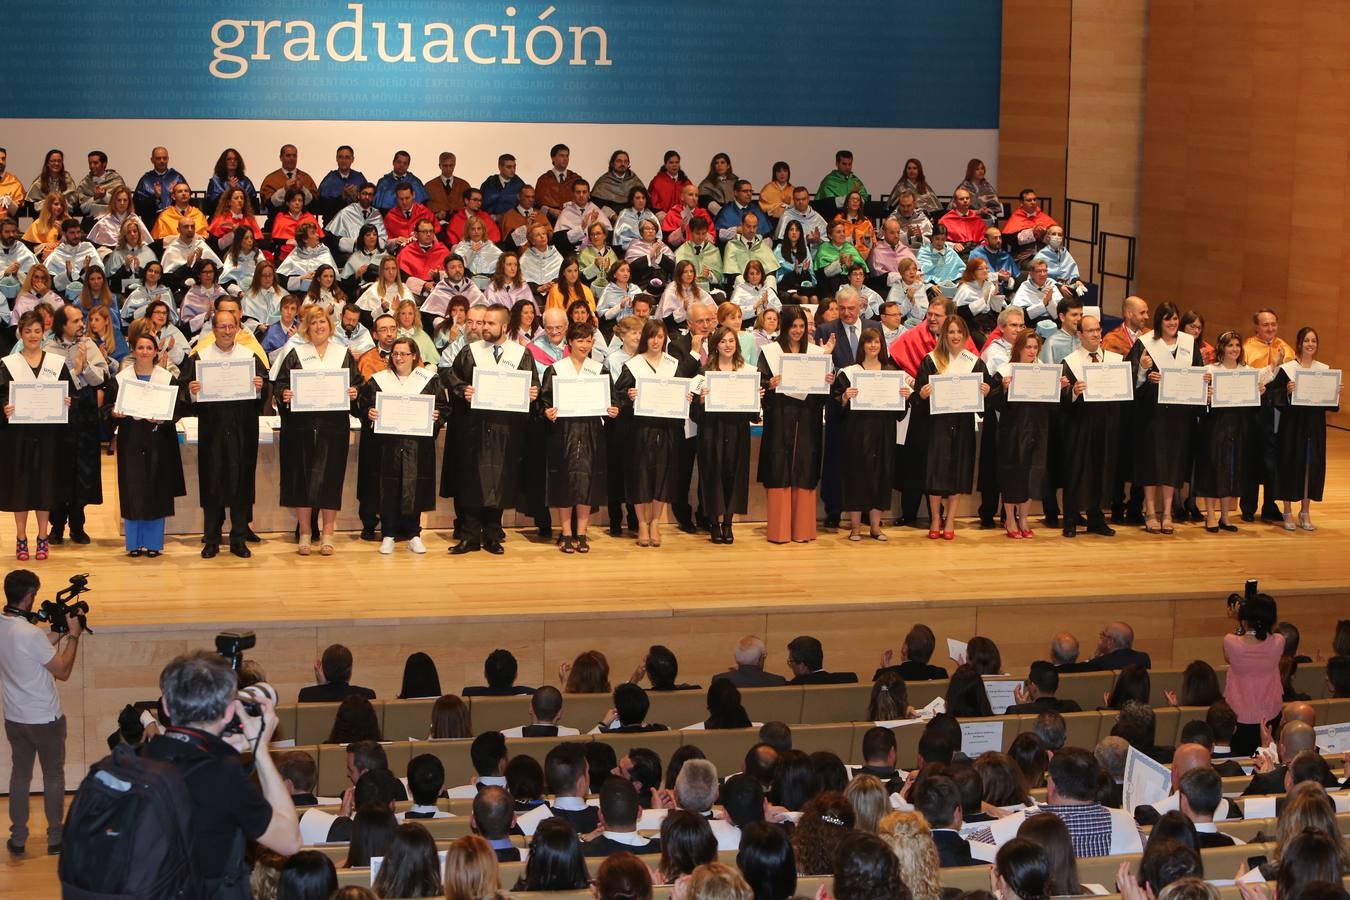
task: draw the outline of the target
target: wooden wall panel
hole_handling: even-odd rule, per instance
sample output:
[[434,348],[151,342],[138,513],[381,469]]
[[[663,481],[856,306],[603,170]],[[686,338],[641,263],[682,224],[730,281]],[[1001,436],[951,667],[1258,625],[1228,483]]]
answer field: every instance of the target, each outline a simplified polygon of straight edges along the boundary
[[1072,0],[1004,0],[998,179],[996,183],[1002,193],[1010,194],[1028,185],[1055,199],[1057,216],[1066,191],[1069,95],[1069,49]]

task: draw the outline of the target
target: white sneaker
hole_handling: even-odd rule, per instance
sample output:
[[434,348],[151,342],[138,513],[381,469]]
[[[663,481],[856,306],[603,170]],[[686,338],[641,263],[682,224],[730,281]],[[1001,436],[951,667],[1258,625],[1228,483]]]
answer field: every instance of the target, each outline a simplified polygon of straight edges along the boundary
[[415,536],[410,539],[408,546],[410,551],[417,554],[425,554],[427,549],[420,536]]
[[379,550],[380,553],[384,555],[389,555],[393,553],[395,545],[395,540],[391,537],[385,537],[382,541]]

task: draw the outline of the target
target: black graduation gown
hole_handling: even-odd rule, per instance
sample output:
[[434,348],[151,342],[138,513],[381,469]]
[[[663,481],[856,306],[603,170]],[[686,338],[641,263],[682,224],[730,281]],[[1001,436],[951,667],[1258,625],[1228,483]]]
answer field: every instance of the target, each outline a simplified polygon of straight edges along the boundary
[[1063,370],[1070,384],[1061,390],[1062,457],[1064,461],[1064,515],[1074,519],[1081,510],[1096,514],[1115,497],[1117,453],[1120,445],[1119,432],[1123,403],[1090,402],[1073,396],[1073,387],[1078,378],[1066,362]]
[[[278,410],[281,415],[280,446],[280,506],[340,510],[350,441],[350,416],[355,410],[355,402],[351,403],[348,410],[331,412],[291,412],[289,404],[281,402],[282,393],[291,387],[291,373],[297,369],[303,370],[299,357],[299,351],[309,349],[308,345],[290,349],[278,369],[274,387]],[[362,380],[352,355],[344,349],[344,364],[352,386],[361,386]]]
[[[458,443],[457,456],[458,478],[454,495],[457,507],[475,508],[486,507],[500,509],[513,507],[517,498],[517,485],[529,415],[538,411],[537,402],[531,405],[531,414],[473,410],[464,396],[464,389],[472,386],[475,362],[470,344],[461,350],[450,368],[440,370],[456,413],[455,430],[447,436],[447,443],[453,439]],[[539,382],[532,353],[526,347],[516,368],[531,373],[533,385]]]
[[1009,402],[1003,376],[996,373],[991,376],[991,389],[987,406],[989,413],[997,413],[999,440],[997,466],[999,485],[1005,503],[1017,504],[1042,497],[1045,491],[1051,414],[1057,409],[1054,403]]
[[[930,495],[945,496],[971,493],[974,483],[977,443],[974,414],[968,413],[935,415],[930,413],[930,401],[920,396],[920,391],[937,372],[932,356],[927,354],[920,364],[910,401],[917,411],[921,409],[927,420],[927,444],[925,490]],[[979,374],[987,380],[988,374],[983,361],[977,360],[971,370],[971,374]]]
[[[258,418],[263,405],[262,391],[258,399],[222,402],[195,403],[188,390],[190,383],[196,380],[196,368],[199,358],[195,353],[185,358],[180,369],[180,400],[185,404],[184,412],[193,411],[198,419],[198,474],[200,503],[203,508],[241,508],[254,504],[259,434]],[[248,353],[254,364],[255,377],[267,378],[267,370],[256,354]]]
[[1201,418],[1195,453],[1195,468],[1192,494],[1199,497],[1227,497],[1240,496],[1246,482],[1251,429],[1259,407],[1209,409]]
[[803,401],[780,393],[768,385],[773,375],[762,352],[757,364],[765,390],[763,401],[763,425],[757,479],[766,489],[783,488],[815,490],[821,477],[823,441],[823,409],[827,394],[811,394]]
[[[123,519],[134,521],[155,520],[174,516],[176,498],[186,494],[179,443],[174,422],[184,413],[180,382],[172,376],[167,383],[181,390],[173,421],[155,423],[128,417],[116,419],[117,472],[120,513]],[[116,377],[108,380],[108,404],[113,403],[120,385]]]
[[[1193,424],[1197,407],[1158,403],[1159,384],[1147,379],[1138,384],[1141,357],[1147,349],[1144,340],[1135,340],[1125,360],[1131,363],[1136,379],[1134,414],[1136,429],[1134,441],[1133,483],[1141,485],[1162,485],[1181,488],[1190,476],[1192,465],[1192,446]],[[1191,363],[1193,367],[1204,366],[1199,345],[1194,348]],[[1156,362],[1150,371],[1157,370]]]
[[[1293,406],[1287,386],[1291,378],[1282,366],[1267,388],[1266,395],[1270,396],[1279,416],[1276,440],[1275,500],[1295,502],[1305,498],[1322,502],[1326,476],[1326,407]],[[1340,410],[1338,406],[1330,409],[1334,412]]]
[[[625,368],[614,382],[612,395],[614,404],[619,407],[628,427],[628,450],[624,463],[626,501],[635,505],[650,502],[674,502],[681,499],[680,480],[680,454],[684,439],[684,420],[633,415],[634,400],[629,399],[628,391],[636,386],[636,379],[625,363]],[[693,377],[698,374],[699,363],[691,356],[670,354],[678,361],[673,377]]]
[[[593,509],[608,504],[608,457],[605,431],[609,420],[598,417],[564,417],[550,423],[544,418],[546,438],[546,504],[553,509],[587,505]],[[541,381],[540,398],[541,410],[554,406],[553,386],[556,376],[552,364],[545,368]],[[597,374],[609,377],[608,370],[602,365]],[[558,365],[573,365],[568,355]]]
[[[434,375],[419,393],[433,396],[441,418],[433,426],[431,437],[377,434],[372,430],[361,441],[371,441],[370,453],[374,460],[369,477],[372,483],[363,485],[358,481],[358,493],[365,492],[381,512],[390,511],[409,516],[436,509],[436,467],[435,435],[446,415],[447,402],[440,376]],[[377,396],[382,389],[373,377],[359,387],[357,403],[359,420],[369,424],[369,414],[377,405]]]
[[743,515],[748,512],[748,492],[750,476],[750,425],[758,416],[745,413],[707,412],[702,397],[697,395],[691,405],[691,416],[698,425],[698,467],[701,506],[710,521],[717,521],[738,514]]
[[[851,385],[846,370],[837,371],[830,395],[842,411],[844,422],[842,441],[842,460],[846,461],[842,475],[842,510],[849,512],[866,512],[872,509],[890,510],[894,483],[896,423],[907,414],[908,403],[906,411],[857,411],[843,404],[843,394]],[[886,356],[882,367],[887,370],[899,370]]]
[[[0,466],[5,474],[0,479],[0,511],[19,512],[34,510],[49,511],[66,498],[66,490],[72,474],[60,466],[57,449],[68,425],[12,425],[0,414]],[[13,379],[7,367],[0,363],[0,403],[8,404],[9,386]],[[60,370],[59,380],[71,383],[69,368],[63,364]]]
[[[358,449],[356,497],[363,509],[372,509],[378,512],[380,501],[380,443],[366,414],[362,411],[358,416],[361,428]],[[358,393],[358,406],[361,401],[360,393]],[[358,356],[358,371],[360,360]]]
[[[77,390],[72,383],[68,425],[61,430],[56,450],[58,467],[65,482],[63,500],[74,506],[97,505],[103,503],[102,480],[102,457],[101,448],[102,424],[98,394],[104,391],[106,404],[108,382],[113,379],[110,374],[101,385],[88,385]],[[55,351],[58,355],[65,355],[58,345]]]

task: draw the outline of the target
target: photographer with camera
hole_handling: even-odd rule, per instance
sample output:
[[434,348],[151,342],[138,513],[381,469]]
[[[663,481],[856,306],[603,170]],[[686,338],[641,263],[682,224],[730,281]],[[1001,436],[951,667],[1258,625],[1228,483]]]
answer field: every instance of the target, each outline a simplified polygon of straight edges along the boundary
[[73,671],[83,628],[79,612],[70,610],[61,628],[45,632],[34,623],[38,618],[32,611],[41,580],[33,572],[21,569],[9,572],[4,579],[5,607],[0,622],[0,689],[3,693],[5,734],[12,751],[9,805],[11,834],[5,845],[11,854],[23,854],[28,833],[30,787],[35,756],[42,765],[44,806],[48,824],[48,853],[60,853],[65,786],[64,765],[67,724],[54,681],[67,681]]
[[1257,592],[1255,580],[1247,582],[1245,596],[1231,595],[1228,602],[1229,615],[1239,623],[1234,633],[1223,635],[1223,654],[1230,667],[1225,681],[1224,698],[1236,714],[1238,723],[1231,742],[1232,752],[1246,755],[1254,752],[1260,743],[1261,727],[1279,718],[1282,707],[1283,689],[1278,665],[1285,645],[1284,635],[1273,631],[1278,620],[1276,601],[1269,595]]
[[[302,847],[296,810],[269,751],[269,742],[278,722],[271,697],[257,686],[242,696],[237,687],[237,677],[229,662],[218,654],[200,651],[173,659],[160,674],[161,703],[173,724],[145,745],[143,756],[172,763],[182,771],[191,805],[191,848],[194,871],[206,884],[206,896],[218,898],[249,897],[249,876],[244,854],[246,841],[255,841],[278,854],[291,855]],[[258,785],[251,783],[238,754],[250,750]]]

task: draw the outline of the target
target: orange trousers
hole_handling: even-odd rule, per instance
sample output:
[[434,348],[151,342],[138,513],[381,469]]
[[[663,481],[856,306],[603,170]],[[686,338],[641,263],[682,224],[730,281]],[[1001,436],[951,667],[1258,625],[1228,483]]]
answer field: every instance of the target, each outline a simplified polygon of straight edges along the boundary
[[815,489],[784,488],[768,488],[766,492],[767,507],[766,536],[768,541],[773,543],[802,542],[815,540],[817,536],[816,517],[817,497]]

